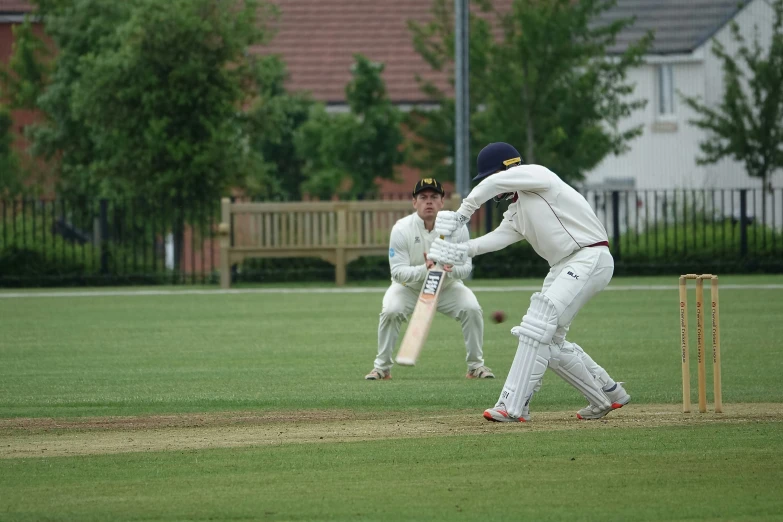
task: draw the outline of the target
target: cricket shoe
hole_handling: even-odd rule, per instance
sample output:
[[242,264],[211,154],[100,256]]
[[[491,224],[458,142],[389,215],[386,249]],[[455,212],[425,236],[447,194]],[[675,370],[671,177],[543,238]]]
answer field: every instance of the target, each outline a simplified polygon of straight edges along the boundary
[[610,391],[604,390],[604,392],[611,402],[612,404],[612,409],[618,409],[629,403],[631,399],[631,397],[626,391],[622,385],[625,383],[621,382],[616,382],[615,386]]
[[518,417],[510,416],[503,405],[493,407],[484,411],[483,415],[486,420],[496,422],[526,422],[530,420],[529,414]]
[[386,371],[378,369],[374,369],[364,377],[367,380],[390,380],[391,376],[390,371]]
[[578,411],[576,415],[578,419],[583,420],[596,420],[602,418],[615,409],[612,405],[604,408],[597,406],[592,405],[588,405]]
[[577,418],[584,420],[593,420],[602,418],[615,409],[619,409],[630,402],[631,397],[622,386],[623,382],[617,382],[611,390],[604,390],[604,392],[611,402],[610,408],[602,408],[595,406],[589,405],[577,412]]
[[474,379],[478,378],[483,379],[491,378],[495,378],[494,374],[492,373],[491,369],[485,366],[481,366],[467,371],[466,378],[470,379]]

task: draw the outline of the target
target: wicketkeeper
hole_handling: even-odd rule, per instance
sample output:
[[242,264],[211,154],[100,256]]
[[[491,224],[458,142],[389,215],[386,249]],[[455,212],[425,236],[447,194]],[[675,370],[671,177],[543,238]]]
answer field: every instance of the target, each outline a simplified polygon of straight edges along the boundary
[[[570,324],[581,308],[595,295],[606,287],[612,277],[614,265],[605,228],[582,196],[545,166],[524,164],[518,151],[511,145],[500,142],[487,145],[478,155],[478,174],[473,180],[482,180],[464,200],[457,212],[443,211],[438,213],[435,228],[436,235],[452,236],[452,241],[460,241],[463,235],[453,236],[455,232],[463,229],[475,211],[490,199],[511,201],[500,225],[485,236],[467,241],[468,256],[472,257],[504,248],[520,240],[527,240],[538,254],[548,261],[551,268],[540,291],[533,294],[529,307],[520,325],[510,331],[518,339],[518,348],[497,404],[484,412],[485,419],[495,421],[524,421],[529,419],[529,400],[538,387],[547,367],[582,393],[590,404],[576,413],[579,419],[598,419],[630,402],[630,397],[621,384],[616,382],[577,345],[565,340]],[[451,251],[459,247],[452,242],[436,239],[430,250],[429,257],[433,262],[451,255]]]
[[[392,357],[402,323],[409,317],[414,308],[427,272],[426,254],[437,235],[434,229],[436,217],[444,205],[444,189],[439,182],[431,178],[418,181],[412,192],[414,213],[398,221],[391,230],[389,256],[392,283],[384,295],[378,330],[378,351],[372,371],[364,377],[368,380],[382,380],[391,378]],[[484,365],[483,350],[483,319],[482,310],[473,292],[463,284],[462,279],[468,276],[472,269],[472,261],[468,260],[459,266],[444,263],[444,270],[447,274],[437,305],[438,311],[460,322],[467,352],[467,378],[494,378],[492,371]],[[463,225],[455,228],[450,232],[456,240],[464,244],[469,238],[468,228]],[[463,245],[461,257],[466,258]],[[448,258],[442,255],[444,261]]]

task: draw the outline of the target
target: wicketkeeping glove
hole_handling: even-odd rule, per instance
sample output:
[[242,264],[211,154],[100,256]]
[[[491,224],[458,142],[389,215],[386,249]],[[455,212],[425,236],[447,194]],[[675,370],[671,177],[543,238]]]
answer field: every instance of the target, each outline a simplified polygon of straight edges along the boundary
[[451,236],[456,231],[469,222],[469,218],[453,211],[439,211],[436,219],[434,228],[438,235],[443,236]]
[[428,259],[433,261],[442,265],[448,265],[461,266],[466,263],[468,256],[468,247],[466,243],[451,243],[439,238],[432,242],[428,255]]

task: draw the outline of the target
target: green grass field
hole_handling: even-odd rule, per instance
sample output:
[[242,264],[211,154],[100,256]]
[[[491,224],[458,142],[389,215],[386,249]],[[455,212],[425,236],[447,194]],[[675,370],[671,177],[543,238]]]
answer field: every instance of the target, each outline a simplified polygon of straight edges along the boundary
[[[573,415],[585,400],[551,373],[532,403],[533,422],[516,425],[486,423],[480,414],[497,399],[517,345],[508,330],[521,319],[537,280],[471,281],[486,314],[503,309],[511,318],[502,325],[486,323],[484,356],[499,378],[477,382],[465,380],[464,349],[459,324],[438,315],[420,362],[415,368],[394,368],[392,381],[368,382],[361,377],[373,367],[383,283],[351,285],[352,293],[319,292],[300,284],[297,292],[241,293],[188,293],[195,288],[146,288],[173,292],[169,295],[69,295],[73,290],[0,291],[0,520],[783,520],[783,321],[783,276],[727,276],[720,279],[724,414],[682,414],[676,277],[618,279],[583,310],[574,323],[568,338],[584,347],[615,379],[625,381],[634,402],[600,421],[580,422]],[[691,312],[692,392],[696,412],[695,321]]]

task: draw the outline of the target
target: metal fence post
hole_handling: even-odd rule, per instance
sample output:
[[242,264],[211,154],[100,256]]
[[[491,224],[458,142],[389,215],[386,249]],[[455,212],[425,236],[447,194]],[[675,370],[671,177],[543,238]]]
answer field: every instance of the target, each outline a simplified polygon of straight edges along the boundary
[[744,258],[747,256],[748,250],[748,229],[747,202],[747,197],[748,189],[740,189],[740,217],[739,221],[740,227],[740,256]]
[[108,275],[109,271],[109,248],[108,241],[109,237],[108,228],[108,199],[102,198],[99,203],[99,230],[100,252],[100,273],[103,275]]
[[614,255],[616,260],[621,260],[620,225],[620,219],[619,210],[620,202],[619,191],[612,191],[612,242],[615,250]]

